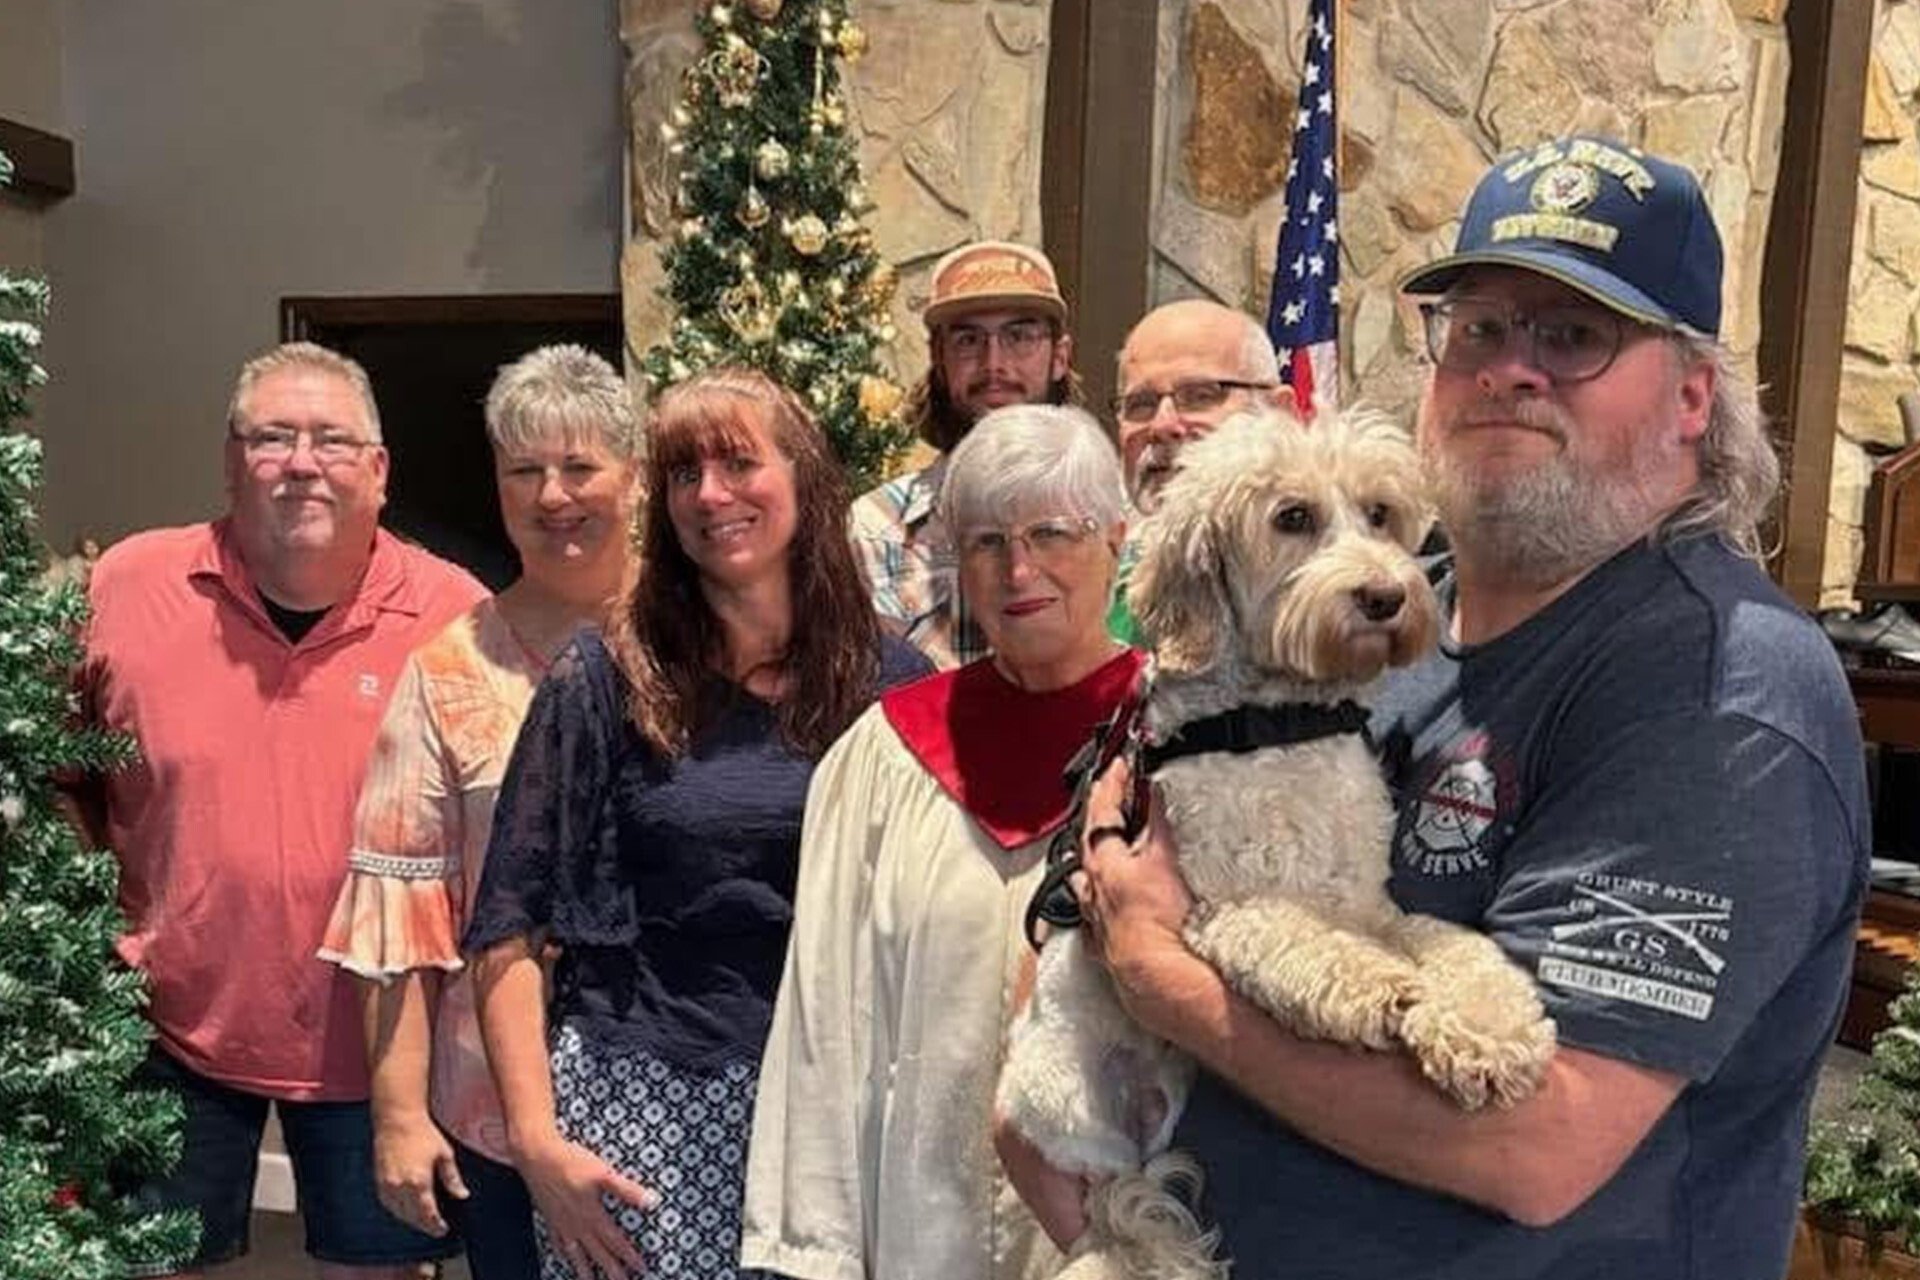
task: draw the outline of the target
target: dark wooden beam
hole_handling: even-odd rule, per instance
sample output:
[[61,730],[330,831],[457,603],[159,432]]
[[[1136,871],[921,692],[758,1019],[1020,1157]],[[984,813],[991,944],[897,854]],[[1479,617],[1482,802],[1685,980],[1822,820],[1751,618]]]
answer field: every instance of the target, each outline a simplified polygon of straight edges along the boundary
[[1873,8],[1860,0],[1792,0],[1785,15],[1791,60],[1782,148],[1763,267],[1761,335],[1757,356],[1765,406],[1781,446],[1787,486],[1779,517],[1775,577],[1802,607],[1815,608],[1820,590],[1829,515],[1831,466],[1837,415]]
[[565,295],[423,295],[396,297],[285,297],[280,302],[282,340],[307,340],[317,327],[449,324],[558,323],[621,322],[621,303],[618,294],[569,294]]
[[73,194],[75,187],[74,148],[67,138],[0,117],[0,152],[4,152],[15,166],[10,190],[38,200],[54,200]]
[[1044,248],[1054,262],[1071,309],[1076,351],[1074,363],[1100,416],[1113,392],[1115,358],[1128,330],[1146,311],[1149,291],[1151,172],[1158,6],[1151,0],[1053,0],[1040,187]]

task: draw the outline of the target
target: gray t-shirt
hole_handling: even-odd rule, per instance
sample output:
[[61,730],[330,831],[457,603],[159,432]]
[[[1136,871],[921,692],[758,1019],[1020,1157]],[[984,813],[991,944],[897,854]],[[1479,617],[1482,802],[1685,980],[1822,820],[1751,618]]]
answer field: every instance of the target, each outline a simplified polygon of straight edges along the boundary
[[1522,626],[1484,646],[1447,651],[1385,683],[1373,721],[1399,807],[1390,891],[1401,906],[1483,928],[1536,980],[1564,1044],[1682,1075],[1691,1082],[1619,1173],[1562,1223],[1539,1230],[1372,1173],[1298,1137],[1215,1078],[1203,1075],[1175,1140],[1201,1157],[1209,1179],[1206,1209],[1221,1224],[1238,1278],[1366,1278],[1777,1280],[1784,1270],[1799,1192],[1806,1114],[1818,1068],[1844,1003],[1870,844],[1862,745],[1845,681],[1825,637],[1760,572],[1714,537],[1627,549]]

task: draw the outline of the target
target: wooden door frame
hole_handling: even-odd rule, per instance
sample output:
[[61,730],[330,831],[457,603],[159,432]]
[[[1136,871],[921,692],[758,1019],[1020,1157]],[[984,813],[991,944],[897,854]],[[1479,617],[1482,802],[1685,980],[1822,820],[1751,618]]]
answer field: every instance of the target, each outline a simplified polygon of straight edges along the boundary
[[1075,365],[1096,415],[1105,420],[1104,408],[1115,390],[1115,359],[1128,330],[1145,312],[1149,296],[1150,226],[1158,5],[1154,0],[1053,0],[1041,170],[1043,244],[1059,275],[1075,338]]
[[1760,343],[1756,354],[1763,402],[1780,451],[1785,482],[1776,526],[1778,547],[1771,569],[1785,591],[1805,609],[1817,607],[1825,562],[1834,438],[1837,422],[1874,5],[1863,0],[1792,0],[1785,17],[1791,61],[1782,148],[1762,269]]

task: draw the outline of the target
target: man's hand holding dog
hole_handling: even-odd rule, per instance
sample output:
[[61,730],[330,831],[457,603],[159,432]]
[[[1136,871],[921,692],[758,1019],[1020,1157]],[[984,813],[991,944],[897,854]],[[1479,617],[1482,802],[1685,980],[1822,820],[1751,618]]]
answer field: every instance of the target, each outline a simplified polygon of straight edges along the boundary
[[1123,1005],[1141,1025],[1164,1034],[1165,1019],[1185,993],[1217,983],[1211,969],[1186,946],[1182,931],[1195,900],[1179,871],[1173,838],[1157,804],[1151,806],[1145,830],[1135,844],[1124,839],[1123,802],[1132,782],[1126,761],[1117,759],[1098,779],[1088,799],[1082,851],[1083,869],[1074,881],[1090,943],[1109,970]]

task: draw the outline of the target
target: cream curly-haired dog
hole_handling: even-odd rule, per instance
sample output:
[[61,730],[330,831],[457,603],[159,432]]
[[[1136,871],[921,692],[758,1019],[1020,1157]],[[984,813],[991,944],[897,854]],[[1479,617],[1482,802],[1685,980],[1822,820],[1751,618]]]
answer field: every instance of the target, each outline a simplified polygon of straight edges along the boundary
[[[1554,1048],[1554,1033],[1529,979],[1484,935],[1433,918],[1403,914],[1386,894],[1393,809],[1353,699],[1387,667],[1417,660],[1437,639],[1438,605],[1412,552],[1428,525],[1416,454],[1406,436],[1384,416],[1322,413],[1309,428],[1284,415],[1242,416],[1183,449],[1156,511],[1145,520],[1128,600],[1156,659],[1142,714],[1150,765],[1196,906],[1185,927],[1188,944],[1244,995],[1302,1036],[1411,1053],[1429,1079],[1465,1107],[1513,1103],[1534,1089]],[[1133,1025],[1077,930],[1046,942],[1030,1003],[1014,1024],[998,1093],[999,1112],[1057,1168],[1103,1178],[1089,1205],[1092,1227],[1064,1274],[1075,1279],[1216,1276],[1224,1270],[1177,1191],[1198,1179],[1192,1160],[1166,1150],[1194,1070],[1183,1054]],[[1182,754],[1185,738],[1229,747]]]

